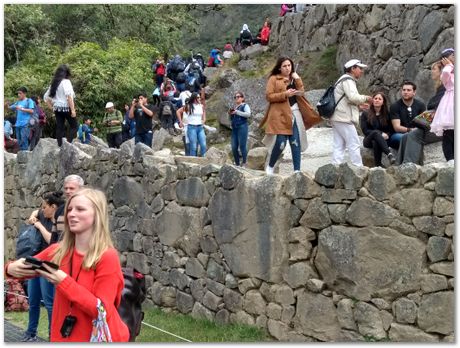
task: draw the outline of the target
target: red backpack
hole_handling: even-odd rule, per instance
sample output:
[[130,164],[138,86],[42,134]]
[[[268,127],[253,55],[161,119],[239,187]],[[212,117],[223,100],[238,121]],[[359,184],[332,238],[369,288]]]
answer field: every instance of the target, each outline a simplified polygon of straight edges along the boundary
[[4,305],[5,311],[28,311],[29,307],[28,300],[26,296],[22,286],[18,279],[9,278],[5,280],[5,294]]
[[155,74],[156,72],[156,75],[164,76],[165,74],[165,68],[164,64],[159,64],[156,69]]

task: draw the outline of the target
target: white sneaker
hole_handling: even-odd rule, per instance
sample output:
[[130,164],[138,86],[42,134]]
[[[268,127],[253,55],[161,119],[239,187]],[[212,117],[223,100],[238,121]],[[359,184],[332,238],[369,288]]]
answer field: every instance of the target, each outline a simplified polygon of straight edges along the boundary
[[273,175],[274,173],[274,167],[270,167],[268,164],[265,170],[267,175]]
[[454,166],[454,159],[450,160],[446,163],[449,165]]

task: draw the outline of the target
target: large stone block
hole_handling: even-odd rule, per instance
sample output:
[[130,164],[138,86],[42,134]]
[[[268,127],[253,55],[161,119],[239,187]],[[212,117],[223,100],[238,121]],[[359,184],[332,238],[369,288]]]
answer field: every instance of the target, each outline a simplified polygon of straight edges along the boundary
[[455,178],[455,168],[452,166],[439,169],[438,174],[436,178],[436,183],[435,188],[437,195],[454,196],[455,190],[454,186]]
[[454,293],[451,291],[436,292],[438,293],[427,294],[423,296],[419,308],[417,322],[419,327],[426,332],[437,333],[448,335],[454,332],[454,320],[455,304]]
[[176,305],[178,310],[182,313],[186,314],[191,312],[193,308],[194,303],[194,299],[191,295],[181,291],[177,291],[176,296]]
[[450,239],[443,237],[433,236],[429,238],[427,245],[427,255],[431,262],[436,262],[446,260],[451,250],[452,241]]
[[416,290],[420,288],[419,280],[424,260],[425,245],[418,239],[402,235],[391,229],[380,227],[371,227],[359,229],[341,226],[334,226],[319,232],[318,250],[314,261],[317,269],[330,288],[336,291],[343,291],[347,296],[356,298],[367,302],[373,297],[385,296],[394,297],[412,290]]
[[190,256],[195,257],[200,249],[200,239],[202,236],[203,230],[202,221],[200,217],[200,210],[197,208],[179,206],[176,202],[173,201],[165,207],[156,220],[155,231],[158,235],[162,244],[175,247],[180,247]]
[[264,315],[266,312],[266,303],[264,299],[260,293],[256,290],[250,290],[245,294],[243,302],[243,309],[250,314],[259,315]]
[[210,201],[208,211],[213,223],[213,232],[228,265],[235,276],[242,277],[255,277],[272,282],[281,281],[281,269],[287,262],[289,255],[287,247],[286,235],[290,226],[289,215],[290,201],[282,195],[283,179],[278,176],[264,177],[245,180],[245,185],[237,185],[234,189],[229,191],[221,189],[217,190]]
[[386,337],[386,333],[383,327],[383,323],[380,314],[379,310],[375,307],[367,303],[359,301],[361,302],[356,303],[354,307],[354,317],[358,326],[358,330],[361,335],[373,337],[378,340],[382,339]]
[[[422,189],[403,189],[392,196],[390,200],[390,205],[396,209],[402,214],[409,217],[427,215],[431,215],[435,196],[433,192]],[[417,201],[417,204],[412,203]]]
[[301,291],[297,297],[297,303],[296,314],[293,321],[296,330],[308,336],[311,336],[321,341],[331,342],[338,341],[340,336],[340,325],[337,316],[336,309],[331,298],[320,294],[313,294],[306,291]]
[[392,307],[395,318],[398,323],[406,323],[411,324],[415,322],[417,315],[417,307],[414,301],[410,300],[406,298],[401,298],[393,302]]
[[201,179],[196,177],[192,177],[178,182],[176,188],[176,193],[179,204],[187,206],[197,207],[206,206],[209,200],[210,196],[204,184]]
[[287,282],[290,287],[295,289],[306,284],[309,279],[317,277],[317,273],[313,268],[308,262],[298,262],[289,266],[283,275],[283,279]]
[[200,319],[206,319],[210,321],[213,321],[215,314],[210,310],[197,301],[193,306],[192,312],[191,315],[193,318]]
[[311,200],[305,212],[300,220],[300,224],[309,228],[322,229],[330,225],[331,225],[331,221],[328,209],[326,204],[322,202],[322,199],[318,197]]
[[435,335],[429,334],[418,328],[413,326],[408,325],[404,325],[396,323],[392,323],[389,333],[389,337],[391,342],[403,342],[418,343],[439,342],[439,338]]
[[399,214],[396,210],[383,203],[375,201],[367,197],[363,197],[353,202],[347,211],[346,216],[347,222],[355,226],[388,226]]
[[114,182],[112,192],[113,203],[115,207],[128,206],[135,209],[139,206],[144,199],[144,192],[141,185],[136,181],[129,177],[121,177]]
[[311,176],[304,173],[300,172],[291,175],[286,179],[285,184],[285,190],[286,196],[292,200],[301,198],[308,199],[321,196],[320,186],[316,183]]
[[223,298],[226,308],[232,312],[236,313],[237,312],[243,309],[243,297],[237,292],[229,289],[225,289],[224,292]]

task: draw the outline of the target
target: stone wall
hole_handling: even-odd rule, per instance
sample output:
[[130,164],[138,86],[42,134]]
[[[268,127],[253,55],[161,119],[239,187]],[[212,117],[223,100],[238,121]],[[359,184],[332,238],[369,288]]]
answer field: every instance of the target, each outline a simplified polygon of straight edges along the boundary
[[454,46],[454,22],[455,6],[451,4],[438,5],[428,4],[356,4],[352,5],[328,4],[311,6],[304,12],[278,18],[273,23],[269,46],[280,52],[291,56],[313,51],[321,51],[330,46],[337,46],[336,69],[342,71],[344,62],[352,58],[357,58],[369,65],[368,71],[360,81],[360,85],[366,90],[381,88],[387,90],[391,101],[396,100],[400,85],[404,79],[413,80],[418,86],[417,95],[426,101],[434,94],[429,67],[439,56],[442,49]]
[[61,189],[64,176],[72,173],[81,175],[87,183],[105,190],[109,201],[111,230],[123,264],[133,266],[146,275],[148,290],[146,305],[154,305],[222,323],[236,322],[259,326],[268,331],[273,338],[282,341],[350,341],[379,340],[425,342],[454,341],[454,251],[452,242],[454,231],[454,167],[445,165],[407,165],[388,169],[325,165],[317,170],[314,177],[301,173],[284,176],[267,176],[262,172],[211,163],[208,159],[160,156],[141,144],[124,143],[120,150],[64,142],[60,150],[53,139],[42,139],[33,152],[4,155],[5,259],[14,257],[14,240],[18,226],[40,203],[40,196],[47,191]]

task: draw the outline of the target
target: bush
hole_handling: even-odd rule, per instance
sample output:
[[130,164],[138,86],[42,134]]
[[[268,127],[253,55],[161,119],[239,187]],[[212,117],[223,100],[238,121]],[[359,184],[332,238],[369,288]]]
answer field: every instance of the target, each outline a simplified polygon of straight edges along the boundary
[[152,58],[157,56],[158,52],[155,47],[138,41],[113,39],[105,50],[96,43],[83,42],[65,52],[61,52],[55,47],[42,51],[39,55],[29,51],[21,64],[7,71],[5,75],[4,93],[5,99],[13,102],[16,98],[16,91],[18,87],[25,85],[29,90],[28,96],[37,95],[43,95],[50,84],[54,72],[58,65],[63,64],[69,65],[72,74],[71,78],[76,95],[75,99],[78,116],[88,115],[92,117],[94,121],[100,120],[105,110],[105,102],[110,101],[115,102],[116,108],[124,112],[123,105],[131,101],[133,96],[139,92],[145,92],[150,96],[154,86],[150,64]]

